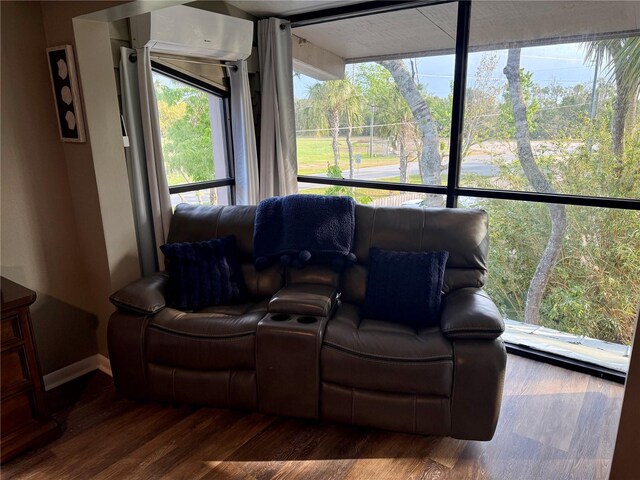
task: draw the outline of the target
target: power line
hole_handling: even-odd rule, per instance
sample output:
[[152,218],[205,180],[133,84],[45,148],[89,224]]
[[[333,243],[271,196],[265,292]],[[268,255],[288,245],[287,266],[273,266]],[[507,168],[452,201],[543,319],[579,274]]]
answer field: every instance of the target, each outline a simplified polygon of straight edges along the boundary
[[[404,125],[415,125],[415,122],[401,122],[397,123],[393,123],[370,125],[365,125],[346,127],[338,127],[337,130],[346,130],[350,128],[354,129],[367,128],[371,128],[391,126]],[[334,128],[329,128],[310,129],[296,130],[296,133],[308,132],[330,131]]]
[[[354,125],[350,127],[338,127],[337,130],[360,129],[367,129],[371,128],[392,126],[405,125],[415,126],[417,122],[400,122],[396,123],[391,123],[371,125]],[[591,104],[588,102],[584,103],[580,103],[571,105],[565,105],[553,107],[540,108],[536,110],[536,112],[554,110],[584,106]],[[334,129],[328,127],[327,128],[309,129],[304,129],[296,130],[296,133],[315,132],[330,131]],[[473,117],[495,117],[500,115],[500,113],[494,113],[492,114],[486,114],[476,115]]]

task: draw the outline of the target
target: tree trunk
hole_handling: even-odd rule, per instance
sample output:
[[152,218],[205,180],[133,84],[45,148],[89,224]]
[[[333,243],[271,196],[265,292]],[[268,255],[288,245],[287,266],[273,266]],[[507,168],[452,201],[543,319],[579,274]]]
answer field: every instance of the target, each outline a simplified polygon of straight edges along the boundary
[[[508,58],[504,73],[507,78],[515,125],[519,161],[529,182],[536,192],[555,193],[554,189],[544,176],[536,164],[529,137],[529,127],[520,78],[520,49],[509,49]],[[543,295],[551,274],[560,254],[566,226],[566,212],[565,205],[547,204],[551,220],[551,232],[544,251],[535,272],[528,289],[524,315],[524,323],[539,324],[539,311]]]
[[632,126],[636,125],[637,116],[638,94],[639,93],[635,92],[631,96],[631,100],[629,103],[629,109],[627,117],[627,124]]
[[353,148],[351,138],[352,130],[352,126],[348,125],[346,132],[346,141],[348,150],[349,162],[349,178],[352,179],[354,178],[354,165]]
[[408,164],[407,160],[406,143],[406,139],[405,134],[401,133],[398,138],[399,148],[399,159],[400,163],[399,167],[400,175],[400,183],[407,183],[407,168]]
[[336,110],[330,113],[329,122],[330,130],[332,138],[332,146],[334,158],[334,165],[339,167],[339,146],[338,142],[339,132],[339,112],[340,111]]
[[218,205],[217,191],[215,188],[211,188],[210,190],[209,188],[209,196],[210,204],[213,205]]
[[620,72],[621,68],[615,65],[616,89],[616,97],[613,103],[613,113],[611,125],[612,147],[614,155],[621,160],[624,148],[624,137],[625,125],[629,108],[629,95],[627,89],[623,84]]
[[[407,102],[415,120],[420,129],[422,141],[422,153],[419,160],[422,183],[430,185],[440,185],[441,161],[439,139],[436,126],[431,114],[430,109],[402,60],[385,60],[378,63],[388,70],[394,79],[401,94]],[[433,201],[440,201],[439,197],[433,197]]]

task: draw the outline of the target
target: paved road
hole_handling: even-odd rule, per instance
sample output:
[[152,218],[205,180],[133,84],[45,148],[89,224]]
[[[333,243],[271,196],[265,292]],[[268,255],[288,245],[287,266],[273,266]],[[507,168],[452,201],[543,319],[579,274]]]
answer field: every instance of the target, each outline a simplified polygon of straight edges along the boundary
[[[383,178],[395,177],[399,176],[399,167],[396,165],[384,165],[386,166],[369,167],[357,169],[354,173],[354,179],[371,181]],[[496,176],[499,171],[498,167],[484,163],[476,162],[463,162],[462,169],[462,173],[471,173],[487,177]],[[408,175],[419,175],[419,168],[417,163],[413,162],[408,166]],[[313,188],[318,188],[314,185],[308,184],[299,184],[299,190],[303,190]],[[344,178],[349,178],[349,169],[341,171]],[[314,174],[314,176],[326,178],[326,174]],[[443,168],[443,172],[446,172],[447,164]]]
[[[462,168],[462,173],[474,174],[486,177],[493,177],[498,175],[500,169],[496,166],[491,164],[492,156],[487,154],[476,154],[463,161]],[[395,177],[399,177],[399,168],[397,164],[361,168],[357,168],[354,174],[354,179],[360,180],[373,181],[384,178]],[[192,203],[199,203],[195,192],[187,192],[182,194],[182,198],[177,195],[171,195],[171,201],[173,206],[183,202]],[[419,169],[417,162],[411,162],[408,167],[408,175],[419,175]],[[325,186],[319,184],[299,183],[299,190],[306,190]],[[507,162],[515,160],[515,155],[506,152],[500,157]],[[345,179],[349,179],[349,170],[342,170],[342,174]],[[448,164],[444,164],[442,168],[443,175],[447,173]],[[326,178],[326,173],[311,175],[317,177]]]
[[[508,149],[502,142],[484,142],[483,150],[493,152],[493,155],[484,153],[474,153],[466,157],[462,164],[462,174],[474,174],[486,177],[493,177],[499,175],[499,168],[491,163],[495,159],[495,155],[499,155],[500,160],[506,164],[517,160],[515,153],[515,144],[514,141]],[[400,176],[398,164],[382,166],[361,168],[356,170],[354,178],[361,180],[377,180],[384,178]],[[532,141],[532,148],[536,154],[555,154],[561,157],[564,153],[574,151],[582,144],[575,142],[571,143],[560,150],[555,146],[542,141]],[[417,162],[411,162],[408,168],[408,175],[416,175],[420,172]],[[317,188],[316,185],[300,184],[299,190]],[[341,171],[344,178],[349,178],[349,169]],[[448,165],[444,164],[442,168],[445,174]],[[317,174],[312,176],[326,177],[326,174]]]

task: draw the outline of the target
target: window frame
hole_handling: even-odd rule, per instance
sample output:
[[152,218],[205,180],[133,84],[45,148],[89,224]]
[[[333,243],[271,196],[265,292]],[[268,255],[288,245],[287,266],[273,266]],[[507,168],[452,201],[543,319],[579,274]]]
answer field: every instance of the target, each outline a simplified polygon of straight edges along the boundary
[[[299,183],[320,184],[397,191],[416,192],[428,194],[440,194],[446,196],[446,208],[458,208],[458,197],[472,197],[490,199],[498,199],[629,210],[640,211],[640,199],[535,192],[495,189],[460,187],[460,174],[463,160],[461,147],[464,122],[464,115],[471,15],[472,0],[405,0],[403,1],[372,1],[291,16],[287,20],[291,22],[291,28],[330,22],[361,16],[376,14],[444,3],[458,3],[456,35],[453,99],[447,184],[441,186],[318,177],[307,175],[298,175],[297,179]],[[507,352],[618,382],[623,384],[627,374],[615,370],[548,352],[505,342]],[[613,36],[602,34],[603,38]]]
[[160,63],[152,60],[151,65],[153,71],[222,99],[224,123],[225,132],[224,132],[226,160],[228,176],[223,178],[204,181],[179,184],[180,185],[169,186],[169,195],[208,189],[213,189],[221,187],[229,187],[230,193],[229,197],[231,205],[235,204],[235,198],[234,155],[232,139],[232,126],[230,108],[230,93],[218,87]]
[[292,29],[301,26],[327,23],[357,16],[363,16],[445,3],[458,3],[453,94],[453,104],[450,139],[449,161],[446,185],[429,185],[318,177],[310,175],[297,175],[298,182],[387,190],[440,194],[446,195],[446,206],[450,208],[457,206],[458,197],[462,196],[572,205],[635,210],[640,210],[640,201],[632,198],[588,196],[556,193],[557,194],[499,189],[486,189],[460,186],[460,175],[462,164],[461,146],[464,123],[464,114],[469,46],[469,38],[472,0],[414,0],[394,2],[368,2],[288,17]]

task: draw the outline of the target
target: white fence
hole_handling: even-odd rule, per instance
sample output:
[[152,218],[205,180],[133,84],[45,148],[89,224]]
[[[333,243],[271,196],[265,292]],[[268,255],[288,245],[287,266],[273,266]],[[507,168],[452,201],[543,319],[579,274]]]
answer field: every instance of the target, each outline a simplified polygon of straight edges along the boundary
[[371,203],[376,206],[401,206],[407,202],[417,200],[421,200],[425,198],[425,194],[421,193],[413,192],[409,192],[405,193],[397,194],[392,194],[386,197],[378,198]]

